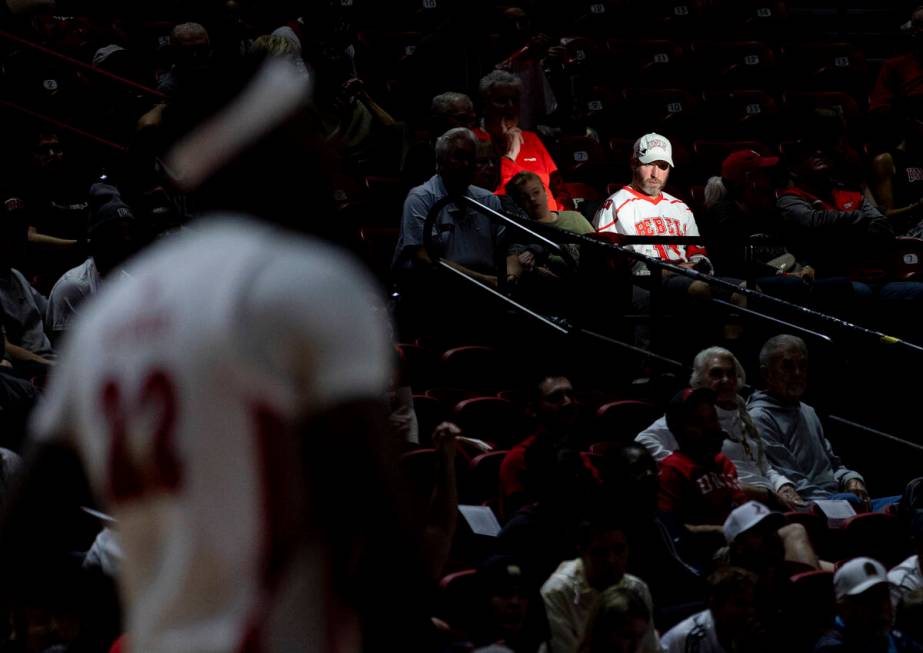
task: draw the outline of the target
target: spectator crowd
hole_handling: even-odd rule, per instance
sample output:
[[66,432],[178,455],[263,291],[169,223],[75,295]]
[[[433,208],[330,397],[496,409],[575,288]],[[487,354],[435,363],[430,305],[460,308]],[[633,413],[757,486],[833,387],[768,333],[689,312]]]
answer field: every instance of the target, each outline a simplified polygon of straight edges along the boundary
[[[382,409],[401,457],[396,470],[419,569],[400,569],[414,595],[404,641],[369,642],[370,650],[577,652],[923,651],[923,479],[910,475],[884,490],[871,481],[888,461],[842,456],[810,383],[818,312],[923,347],[923,7],[896,13],[869,4],[867,14],[901,21],[869,27],[862,46],[815,36],[823,17],[775,2],[638,3],[338,2],[242,2],[167,4],[147,16],[47,12],[0,13],[3,155],[0,255],[0,506],[13,506],[29,446],[29,420],[85,307],[133,268],[140,250],[197,230],[192,219],[217,211],[263,212],[349,250],[369,266],[389,302],[396,368]],[[73,492],[81,507],[40,531],[56,562],[35,583],[23,568],[3,591],[0,652],[135,652],[121,619],[119,526],[91,496]],[[273,161],[274,184],[254,188],[243,164],[190,191],[167,153],[239,92],[255,70],[281,59],[310,82],[311,99],[302,116],[314,130],[292,144],[303,155]],[[647,394],[629,397],[584,383],[593,360],[562,361],[542,351],[523,364],[492,338],[505,314],[487,305],[497,294],[562,323],[578,322],[620,341],[635,353],[674,356],[689,373],[657,387],[647,359],[627,374],[649,381]],[[745,315],[765,307],[762,294],[807,309],[773,332],[755,328]],[[16,536],[14,519],[0,529],[0,547]],[[205,169],[226,153],[202,147]],[[719,34],[728,25],[743,35],[735,42]],[[239,159],[265,154],[257,144]]]

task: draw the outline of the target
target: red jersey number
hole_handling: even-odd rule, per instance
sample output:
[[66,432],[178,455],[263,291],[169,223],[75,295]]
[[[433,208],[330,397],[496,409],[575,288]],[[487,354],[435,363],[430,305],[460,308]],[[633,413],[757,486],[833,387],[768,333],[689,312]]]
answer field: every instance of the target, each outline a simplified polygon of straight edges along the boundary
[[[152,370],[144,379],[138,394],[134,399],[126,398],[120,386],[112,379],[103,384],[101,395],[101,407],[109,429],[109,451],[107,464],[109,497],[115,502],[123,502],[159,492],[176,493],[182,484],[182,466],[175,452],[175,432],[178,408],[176,387],[167,373],[161,370]],[[128,442],[130,434],[133,441],[147,441],[146,429],[150,429],[150,449],[139,455],[131,450]]]

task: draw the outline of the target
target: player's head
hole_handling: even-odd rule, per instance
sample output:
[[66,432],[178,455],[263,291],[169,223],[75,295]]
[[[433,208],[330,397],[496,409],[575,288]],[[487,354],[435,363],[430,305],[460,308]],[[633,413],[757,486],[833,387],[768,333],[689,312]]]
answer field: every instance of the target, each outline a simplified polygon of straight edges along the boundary
[[641,137],[635,142],[631,159],[632,179],[632,185],[635,190],[652,197],[658,197],[666,185],[671,170],[674,166],[672,155],[672,147],[670,141],[664,136],[654,133],[649,133]]
[[437,171],[449,192],[454,194],[463,192],[472,183],[475,172],[478,141],[471,130],[459,127],[449,130],[437,139],[435,149]]

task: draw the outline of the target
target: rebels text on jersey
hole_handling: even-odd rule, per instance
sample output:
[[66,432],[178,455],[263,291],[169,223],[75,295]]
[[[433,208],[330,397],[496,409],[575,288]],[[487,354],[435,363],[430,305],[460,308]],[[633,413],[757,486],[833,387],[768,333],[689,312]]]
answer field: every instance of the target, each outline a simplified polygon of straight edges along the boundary
[[[692,212],[684,202],[666,193],[654,198],[639,192],[629,186],[625,186],[608,198],[598,212],[594,221],[599,232],[610,232],[632,236],[698,236],[699,232]],[[649,245],[630,245],[633,250],[650,257],[676,263],[691,261],[692,257],[706,254],[703,247],[690,245],[686,246],[665,244]]]

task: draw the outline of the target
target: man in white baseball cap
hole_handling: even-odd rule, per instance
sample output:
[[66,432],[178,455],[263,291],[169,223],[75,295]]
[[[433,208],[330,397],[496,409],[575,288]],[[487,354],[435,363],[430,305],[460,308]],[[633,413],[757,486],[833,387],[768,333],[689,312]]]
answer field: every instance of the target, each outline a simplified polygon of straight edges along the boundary
[[749,501],[732,510],[722,527],[729,546],[729,564],[749,570],[761,576],[772,570],[788,571],[784,574],[785,578],[791,573],[791,564],[783,568],[784,563],[795,563],[794,567],[820,569],[821,565],[811,543],[808,533],[801,524],[789,524],[782,513],[770,510],[766,505],[756,501]]
[[902,651],[901,640],[892,633],[893,610],[890,598],[889,585],[885,568],[878,561],[865,557],[857,557],[843,564],[834,574],[834,591],[836,600],[837,616],[833,630],[819,640],[815,648],[815,653],[828,653],[846,651],[898,651]]

